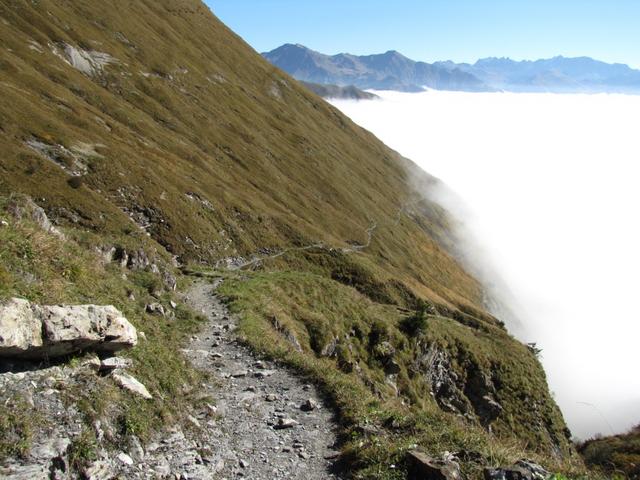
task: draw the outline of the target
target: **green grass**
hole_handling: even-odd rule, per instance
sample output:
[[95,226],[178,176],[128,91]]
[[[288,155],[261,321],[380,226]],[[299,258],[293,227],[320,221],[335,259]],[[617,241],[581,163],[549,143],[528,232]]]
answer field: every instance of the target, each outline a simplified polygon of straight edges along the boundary
[[70,467],[76,472],[80,472],[98,458],[98,452],[99,446],[93,430],[89,429],[83,429],[79,436],[73,439],[69,447],[68,459]]
[[579,445],[578,450],[584,459],[587,465],[605,474],[610,475],[614,478],[625,479],[636,479],[640,477],[640,425],[625,434],[611,436],[591,439]]
[[0,405],[0,461],[8,457],[21,458],[26,456],[30,451],[32,437],[37,424],[43,425],[43,420],[23,398],[10,397],[5,399]]
[[[448,451],[478,451],[493,466],[509,464],[522,457],[533,457],[557,471],[580,471],[580,462],[570,460],[572,448],[564,434],[564,421],[549,394],[544,373],[536,358],[521,344],[494,325],[485,325],[483,329],[474,329],[451,319],[417,312],[420,334],[407,336],[406,325],[412,316],[394,306],[374,302],[353,288],[316,274],[287,271],[274,271],[239,275],[228,274],[221,288],[233,311],[240,315],[240,332],[247,343],[266,356],[283,361],[319,385],[340,416],[346,458],[361,478],[392,478],[403,473],[405,451],[415,444],[435,455]],[[498,388],[496,397],[506,412],[492,423],[493,435],[475,422],[465,421],[454,415],[443,412],[430,395],[430,385],[412,367],[424,344],[436,345],[454,357],[452,365],[460,379],[479,369],[493,375]],[[400,368],[394,389],[386,382],[385,365],[390,352]],[[336,337],[340,340],[334,354],[327,357],[327,348]],[[553,450],[562,452],[562,459],[552,455]],[[470,474],[478,473],[472,465],[467,465]],[[532,410],[530,404],[538,405],[537,410]]]

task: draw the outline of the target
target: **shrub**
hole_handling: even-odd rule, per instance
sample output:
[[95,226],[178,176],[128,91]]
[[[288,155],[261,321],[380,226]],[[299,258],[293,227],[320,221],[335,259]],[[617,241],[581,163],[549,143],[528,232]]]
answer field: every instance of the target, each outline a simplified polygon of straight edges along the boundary
[[418,307],[414,313],[401,320],[399,327],[407,336],[414,337],[425,331],[428,323],[427,313],[429,306],[426,302],[419,300]]
[[78,176],[74,176],[70,178],[69,178],[67,182],[67,183],[70,187],[74,189],[78,189],[84,184],[84,180],[83,177]]

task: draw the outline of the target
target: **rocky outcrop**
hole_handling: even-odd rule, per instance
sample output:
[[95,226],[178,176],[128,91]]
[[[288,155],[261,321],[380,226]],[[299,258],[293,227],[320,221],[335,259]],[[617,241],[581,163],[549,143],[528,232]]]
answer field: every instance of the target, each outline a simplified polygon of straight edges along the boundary
[[7,207],[7,211],[15,218],[18,220],[28,220],[33,222],[44,231],[60,237],[64,236],[51,222],[44,210],[44,209],[37,205],[30,197],[21,195],[14,195],[11,198]]
[[[122,268],[126,268],[133,271],[145,270],[161,276],[161,285],[167,291],[171,292],[176,290],[177,286],[177,280],[175,276],[166,269],[161,269],[151,256],[147,254],[144,249],[140,249],[129,251],[122,247],[111,247],[99,251],[106,262],[116,261]],[[150,293],[162,294],[160,284],[159,283],[155,291]]]
[[114,306],[78,305],[74,306],[64,305],[40,306],[23,299],[14,298],[0,304],[0,357],[14,357],[28,359],[40,359],[57,357],[88,350],[104,353],[109,353],[135,346],[137,342],[137,333],[135,328]]
[[486,428],[491,429],[491,423],[502,413],[503,408],[496,399],[496,389],[491,377],[473,362],[464,362],[463,372],[456,372],[450,354],[434,345],[423,346],[422,353],[416,360],[413,368],[423,374],[427,383],[430,387],[432,394],[440,407],[446,411],[459,414],[471,419],[475,419]]
[[551,474],[541,466],[528,460],[520,460],[513,465],[514,466],[504,468],[494,469],[484,469],[484,480],[544,480],[550,477]]
[[91,77],[99,76],[103,71],[105,67],[112,63],[118,62],[110,55],[103,52],[86,50],[67,44],[63,44],[60,46],[50,45],[53,53],[70,65],[84,74]]
[[458,375],[453,369],[449,355],[446,352],[434,347],[429,348],[425,347],[421,356],[419,356],[414,365],[414,369],[423,374],[426,382],[430,386],[431,392],[440,407],[445,411],[466,414],[470,411],[470,406],[462,391],[458,387],[460,380]]

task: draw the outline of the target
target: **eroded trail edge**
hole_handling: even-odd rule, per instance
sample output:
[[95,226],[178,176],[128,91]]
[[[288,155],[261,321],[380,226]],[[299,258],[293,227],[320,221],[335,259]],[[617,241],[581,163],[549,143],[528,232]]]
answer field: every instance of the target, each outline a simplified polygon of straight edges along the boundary
[[215,292],[222,280],[215,280],[211,283],[197,278],[186,292],[184,300],[190,307],[206,316],[209,322],[199,336],[193,338],[185,354],[196,367],[211,374],[214,381],[205,386],[215,403],[215,418],[207,423],[206,432],[208,445],[213,456],[206,468],[216,474],[216,478],[287,479],[323,480],[340,478],[333,472],[336,456],[336,426],[332,413],[323,403],[315,387],[308,385],[285,368],[271,362],[261,361],[246,347],[236,342],[236,320]]

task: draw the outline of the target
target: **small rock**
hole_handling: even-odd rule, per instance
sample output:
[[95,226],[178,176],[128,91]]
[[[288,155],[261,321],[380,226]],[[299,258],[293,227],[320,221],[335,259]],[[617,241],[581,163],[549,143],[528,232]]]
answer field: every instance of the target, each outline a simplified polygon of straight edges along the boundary
[[87,367],[96,372],[100,370],[101,366],[101,361],[98,357],[94,356],[92,356],[81,362],[81,367]]
[[134,464],[133,460],[130,456],[123,452],[122,452],[118,454],[116,458],[122,463],[125,465],[130,466]]
[[128,358],[115,357],[112,357],[104,359],[100,362],[100,366],[99,370],[104,371],[112,371],[117,369],[121,369],[130,368],[133,364],[132,359]]
[[196,418],[191,415],[188,415],[187,418],[188,421],[197,428],[201,428],[201,424],[200,423]]
[[248,462],[243,459],[242,458],[239,462],[240,467],[244,469],[248,468],[249,465]]
[[276,429],[287,429],[292,428],[298,425],[298,422],[290,418],[279,418],[277,424],[273,427]]
[[7,221],[3,220],[0,221],[0,226],[5,227],[9,226],[9,223]]
[[136,460],[140,461],[144,460],[145,456],[145,452],[140,441],[137,437],[132,435],[128,439],[128,451],[131,456]]
[[304,402],[300,407],[301,410],[308,412],[312,411],[318,408],[318,402],[311,398],[310,398]]
[[147,304],[145,308],[146,312],[152,315],[160,316],[164,317],[165,315],[165,310],[163,306],[159,303],[150,303],[152,304]]
[[177,307],[177,303],[173,301],[170,301],[170,304],[171,308],[175,310]]
[[435,459],[419,451],[409,451],[407,457],[409,468],[407,480],[465,480],[458,464],[454,462]]
[[299,453],[298,451],[298,456],[303,459],[309,459],[311,455],[304,451],[300,451]]
[[257,372],[253,375],[257,378],[266,378],[272,376],[275,372],[272,370],[262,370]]
[[240,378],[245,377],[247,376],[249,372],[246,370],[239,370],[230,374],[231,377],[236,378]]
[[165,287],[168,291],[175,291],[177,287],[177,281],[175,277],[167,271],[163,272],[163,283]]
[[167,459],[163,457],[159,463],[154,468],[155,473],[157,473],[160,478],[166,478],[170,475],[171,471],[171,466]]
[[108,480],[112,478],[114,474],[111,468],[111,464],[106,461],[101,460],[94,462],[84,469],[83,473],[85,478],[88,480]]
[[111,375],[115,382],[123,388],[146,399],[153,399],[152,395],[150,394],[145,386],[132,376],[126,373],[122,372],[115,372]]
[[265,400],[268,402],[275,402],[277,399],[277,395],[273,394],[268,394],[265,396]]

